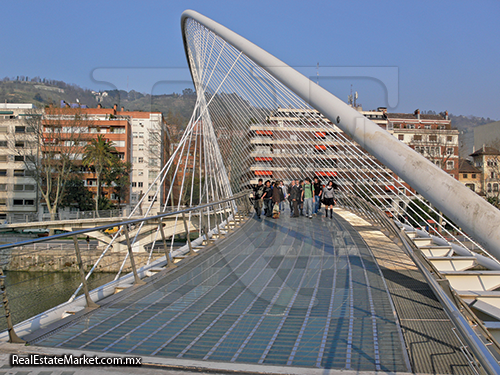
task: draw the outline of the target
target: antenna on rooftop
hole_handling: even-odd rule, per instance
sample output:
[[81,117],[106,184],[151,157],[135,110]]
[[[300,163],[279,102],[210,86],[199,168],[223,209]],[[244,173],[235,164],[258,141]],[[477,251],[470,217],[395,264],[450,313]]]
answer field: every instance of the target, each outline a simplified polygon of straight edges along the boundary
[[353,100],[352,89],[352,85],[351,83],[351,87],[350,94],[348,96],[348,104],[351,106],[353,106]]

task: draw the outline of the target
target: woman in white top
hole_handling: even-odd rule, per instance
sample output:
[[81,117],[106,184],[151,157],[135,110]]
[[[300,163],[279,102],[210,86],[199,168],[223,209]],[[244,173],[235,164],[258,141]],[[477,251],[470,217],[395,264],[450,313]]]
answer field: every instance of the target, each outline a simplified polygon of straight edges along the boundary
[[333,218],[333,207],[335,204],[335,197],[334,190],[333,181],[329,181],[326,187],[323,188],[322,199],[323,197],[323,202],[325,206],[325,216],[328,217]]

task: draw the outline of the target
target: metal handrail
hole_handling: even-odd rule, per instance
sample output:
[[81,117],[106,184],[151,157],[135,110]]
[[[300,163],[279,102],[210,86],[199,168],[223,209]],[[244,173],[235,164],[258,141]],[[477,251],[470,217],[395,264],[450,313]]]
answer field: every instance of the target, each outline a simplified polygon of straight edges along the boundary
[[[403,249],[414,262],[421,272],[437,297],[440,301],[445,311],[457,329],[461,337],[471,350],[477,360],[481,365],[487,374],[495,375],[500,374],[500,366],[498,362],[491,352],[487,349],[482,341],[477,335],[455,304],[441,287],[413,250],[411,246],[408,242],[407,238],[387,216],[377,208],[367,202],[362,202],[363,209],[369,209],[371,214],[375,214],[377,222],[397,236],[403,245]],[[358,197],[346,194],[346,204],[348,200],[353,201],[359,201]],[[361,208],[355,207],[357,211]],[[366,211],[364,215],[368,216]],[[371,217],[369,219],[375,219]]]
[[[189,233],[186,221],[186,213],[190,213],[194,211],[199,211],[200,215],[207,214],[219,215],[220,211],[216,206],[220,207],[225,203],[248,198],[249,191],[245,190],[229,198],[218,201],[176,211],[135,219],[79,230],[57,234],[52,236],[13,243],[0,246],[0,251],[7,249],[29,245],[64,238],[72,237],[74,244],[80,276],[82,280],[80,285],[68,302],[70,302],[74,300],[81,287],[84,291],[84,296],[88,308],[96,308],[99,306],[91,299],[86,280],[95,268],[106,252],[109,246],[105,249],[86,276],[84,272],[80,249],[77,238],[80,235],[109,228],[120,227],[113,240],[118,236],[120,232],[124,232],[127,242],[127,255],[130,259],[132,270],[136,284],[140,284],[144,283],[139,277],[132,250],[131,242],[128,230],[129,225],[151,221],[158,221],[158,225],[165,250],[165,255],[168,267],[175,267],[172,263],[171,259],[172,255],[166,244],[163,229],[161,222],[166,217],[179,215],[183,221],[186,232]],[[2,287],[3,301],[7,319],[7,324],[10,342],[24,342],[17,337],[11,320],[8,306],[9,304],[2,280],[0,280],[0,285]],[[226,217],[226,226],[231,216],[235,219],[235,209],[230,203],[228,211],[222,214]],[[189,236],[187,236],[187,243],[189,247],[189,255],[196,255],[192,248]],[[208,239],[209,233],[205,232],[199,236]],[[220,230],[218,218],[217,219],[217,234],[220,235]],[[244,202],[246,211],[248,211],[248,202]],[[125,275],[118,280],[125,279],[128,275]],[[2,270],[0,266],[0,279]]]
[[150,216],[144,218],[121,221],[115,223],[103,225],[95,227],[57,234],[51,236],[34,239],[2,245],[0,245],[0,251],[15,247],[44,242],[68,237],[69,236],[77,236],[96,231],[99,231],[118,226],[130,225],[143,222],[152,221],[165,218],[165,217],[174,216],[179,214],[192,212],[208,208],[235,200],[249,195],[250,190],[246,190],[230,198],[222,200],[177,211]]

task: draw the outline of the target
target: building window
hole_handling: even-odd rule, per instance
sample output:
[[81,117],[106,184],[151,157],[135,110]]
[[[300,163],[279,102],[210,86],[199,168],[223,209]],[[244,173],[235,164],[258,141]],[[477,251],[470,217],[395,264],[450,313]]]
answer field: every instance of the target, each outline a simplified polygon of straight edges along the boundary
[[415,125],[413,124],[408,124],[407,127],[409,129],[415,129]]
[[144,138],[144,132],[139,132],[139,138]]
[[416,141],[421,141],[422,139],[422,135],[414,135],[413,140]]
[[138,182],[138,187],[143,187],[143,182]]
[[137,132],[133,132],[133,138],[138,138],[138,133]]
[[448,161],[447,160],[446,165],[447,170],[450,170],[454,168],[454,161]]
[[431,129],[431,125],[429,124],[425,124],[424,127],[426,129]]
[[17,177],[21,177],[25,175],[25,171],[23,170],[14,170],[14,176]]
[[25,159],[23,155],[15,155],[14,157],[14,161],[18,162],[20,161],[24,161]]
[[0,147],[7,147],[8,145],[6,140],[2,140],[1,142],[0,140]]
[[453,140],[453,136],[447,136],[447,142],[452,142]]
[[0,155],[0,162],[7,162],[7,155]]
[[7,184],[0,184],[0,191],[7,191]]
[[495,178],[495,172],[491,172],[490,174],[490,178],[493,179]]
[[6,206],[7,204],[7,199],[5,198],[0,198],[0,206]]
[[138,157],[138,163],[143,163],[144,162],[144,158],[142,157]]
[[491,183],[488,183],[487,186],[487,192],[491,192],[492,190],[492,188]]
[[472,174],[471,177],[473,179],[477,178],[476,177],[476,174]]
[[139,144],[138,146],[138,150],[144,150],[144,144]]
[[434,142],[438,141],[437,140],[437,135],[429,135],[429,141]]
[[113,144],[114,147],[125,147],[125,141],[123,140],[121,141],[114,141]]
[[404,139],[404,135],[403,134],[399,134],[398,136],[398,140],[403,141]]
[[468,178],[468,174],[463,174],[463,178],[465,179]]
[[446,150],[447,155],[453,155],[454,153],[454,148],[450,147]]
[[498,192],[498,185],[499,184],[495,183],[493,185],[493,192]]
[[14,199],[13,201],[13,205],[16,206],[20,206],[24,205],[24,200],[22,199]]
[[469,184],[471,183],[464,185],[473,191],[475,191],[475,184]]
[[15,133],[25,133],[26,129],[25,126],[16,126],[15,129]]
[[143,170],[139,170],[138,172],[138,176],[143,176],[144,173]]
[[152,202],[154,200],[156,203],[157,199],[154,195],[149,195],[148,198],[148,202]]
[[131,182],[131,186],[135,188],[136,186],[137,188],[137,182]]

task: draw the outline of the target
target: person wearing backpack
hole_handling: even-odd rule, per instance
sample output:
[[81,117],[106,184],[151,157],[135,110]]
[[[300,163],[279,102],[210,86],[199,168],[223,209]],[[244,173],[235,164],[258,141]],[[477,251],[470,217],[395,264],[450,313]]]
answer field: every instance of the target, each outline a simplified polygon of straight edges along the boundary
[[313,209],[313,202],[314,196],[313,185],[311,184],[311,180],[307,177],[305,181],[302,193],[303,200],[304,202],[305,216],[310,218],[311,219],[312,219]]

